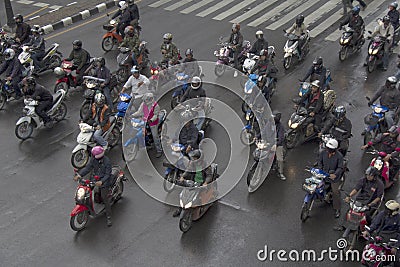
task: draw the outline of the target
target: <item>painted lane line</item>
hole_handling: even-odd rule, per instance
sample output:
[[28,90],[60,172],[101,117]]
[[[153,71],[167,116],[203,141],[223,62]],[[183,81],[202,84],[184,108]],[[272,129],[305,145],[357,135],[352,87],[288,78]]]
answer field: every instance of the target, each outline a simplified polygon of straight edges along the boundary
[[25,15],[25,18],[28,18],[42,11],[48,7],[46,6],[41,8],[40,9],[33,12],[27,15]]
[[48,3],[36,2],[38,3],[34,3],[33,6],[41,7],[45,7],[50,5]]
[[34,1],[24,0],[20,0],[16,2],[22,4],[28,4],[26,5],[34,3]]
[[159,7],[164,4],[173,1],[171,0],[160,0],[154,3],[149,5],[149,6],[154,8]]
[[56,5],[52,5],[54,6],[50,6],[49,8],[55,10],[57,10],[61,8],[63,6]]
[[70,6],[76,4],[77,4],[77,2],[73,2],[68,4],[65,6]]

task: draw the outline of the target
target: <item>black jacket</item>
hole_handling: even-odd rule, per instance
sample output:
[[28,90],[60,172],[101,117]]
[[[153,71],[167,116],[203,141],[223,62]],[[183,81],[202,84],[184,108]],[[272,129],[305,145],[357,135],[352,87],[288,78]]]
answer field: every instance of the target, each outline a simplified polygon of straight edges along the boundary
[[105,156],[101,159],[96,159],[92,156],[88,164],[82,169],[78,172],[80,176],[84,176],[88,174],[92,169],[93,171],[93,175],[91,178],[92,180],[95,176],[99,176],[101,181],[102,181],[102,186],[100,187],[108,187],[112,185],[111,175],[112,171],[112,166],[110,160],[107,156]]
[[331,133],[334,137],[336,140],[341,141],[347,139],[351,137],[352,124],[350,120],[349,119],[345,117],[345,118],[341,120],[337,120],[333,115],[327,122],[322,130],[322,134]]
[[129,3],[128,8],[131,14],[132,18],[132,20],[137,19],[141,18],[140,17],[139,14],[139,10],[136,4],[130,4]]
[[370,103],[374,103],[379,97],[380,99],[380,104],[385,106],[392,110],[396,109],[400,104],[400,92],[398,89],[394,88],[392,89],[384,85],[378,90],[370,101]]
[[44,38],[40,35],[36,37],[33,35],[32,35],[29,42],[25,45],[31,46],[37,52],[45,52],[45,42]]
[[251,71],[251,73],[255,73],[257,70],[259,75],[264,75],[264,74],[268,77],[271,71],[271,66],[270,68],[271,62],[267,59],[263,60],[259,59],[254,66]]
[[69,56],[66,60],[69,61],[73,60],[74,65],[77,66],[77,70],[81,71],[82,69],[88,65],[90,59],[90,55],[89,54],[86,50],[81,48],[81,49],[76,50],[72,50]]
[[53,101],[53,97],[51,93],[41,85],[40,84],[36,84],[35,89],[32,95],[27,95],[27,97],[31,98],[40,102],[51,102]]
[[323,150],[319,155],[318,164],[318,168],[323,170],[325,172],[331,174],[329,173],[333,173],[337,176],[333,182],[338,182],[343,172],[343,158],[342,154],[338,151],[333,155],[329,158],[329,154],[327,150]]
[[384,189],[384,185],[380,178],[377,178],[371,181],[370,181],[365,177],[359,180],[356,185],[354,189],[357,191],[359,191],[357,197],[358,198],[364,199],[368,200],[366,204],[370,203],[374,200],[379,197],[380,199],[383,195]]
[[29,41],[29,36],[31,32],[31,28],[27,23],[23,22],[22,24],[17,24],[16,30],[15,37],[20,39],[20,43],[23,44]]
[[6,59],[0,66],[0,75],[4,73],[7,77],[11,77],[13,79],[20,79],[22,75],[22,66],[20,62],[16,56],[13,59],[8,61]]
[[396,138],[392,138],[388,133],[384,133],[384,134],[379,135],[374,139],[367,144],[372,145],[381,144],[381,148],[379,149],[388,154],[393,152],[397,149],[395,148],[400,148],[400,142],[396,140],[398,139]]
[[193,122],[188,122],[190,123],[190,127],[187,128],[186,126],[182,127],[182,128],[179,134],[179,143],[187,147],[188,146],[190,145],[193,149],[197,149],[198,147],[198,136],[199,132]]
[[124,10],[119,10],[112,16],[112,20],[113,19],[120,16],[119,20],[119,24],[126,23],[130,23],[131,20],[133,20],[132,15],[128,8]]
[[105,85],[108,86],[110,82],[111,77],[111,73],[109,69],[105,66],[104,66],[100,68],[96,68],[95,77],[102,79],[105,79]]
[[252,46],[249,52],[250,53],[252,53],[258,55],[260,54],[261,50],[266,49],[264,50],[268,50],[268,43],[264,38],[262,39],[257,39]]
[[391,23],[395,30],[399,25],[399,18],[400,14],[398,10],[390,10],[387,15],[389,16],[390,20]]
[[236,46],[237,47],[236,49],[237,51],[241,51],[242,46],[243,42],[243,37],[241,33],[240,32],[234,33],[232,32],[231,34],[228,42],[232,45]]
[[[181,102],[183,102],[187,100],[197,98],[206,97],[206,95],[205,90],[201,87],[195,90],[193,90],[190,86],[186,91],[184,95],[182,97]],[[203,101],[204,103],[204,98]]]
[[323,66],[317,68],[313,66],[311,66],[302,80],[302,81],[306,81],[307,78],[310,77],[310,82],[314,81],[315,80],[319,80],[321,85],[321,89],[322,91],[325,87],[326,73],[326,68]]
[[363,19],[359,16],[355,17],[350,13],[345,20],[340,23],[340,26],[343,26],[348,24],[350,28],[351,28],[358,33],[361,33],[364,23]]
[[312,90],[310,90],[305,94],[303,95],[301,99],[301,103],[304,103],[307,99],[307,105],[305,106],[309,113],[310,112],[314,112],[315,114],[319,114],[323,113],[324,96],[322,92],[320,91],[316,92],[318,93],[314,95],[312,92]]

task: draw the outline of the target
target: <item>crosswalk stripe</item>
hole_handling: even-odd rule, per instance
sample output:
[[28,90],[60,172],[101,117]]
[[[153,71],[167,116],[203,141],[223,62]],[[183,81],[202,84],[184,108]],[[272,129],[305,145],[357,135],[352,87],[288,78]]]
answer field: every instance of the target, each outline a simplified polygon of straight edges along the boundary
[[263,23],[277,13],[277,10],[282,11],[291,5],[298,1],[299,0],[286,0],[285,2],[274,8],[260,17],[246,25],[256,27],[261,24]]
[[160,0],[154,3],[149,5],[149,6],[154,8],[159,7],[162,5],[172,1],[173,0]]
[[[361,11],[360,14],[361,17],[365,20],[367,16],[374,13],[380,9],[380,8],[386,0],[375,0],[370,4],[368,5],[365,11]],[[332,41],[336,41],[341,35],[341,31],[339,31],[338,29],[336,30],[325,38],[327,40]]]
[[240,23],[245,20],[260,12],[264,9],[268,7],[278,1],[279,0],[273,0],[269,1],[266,1],[258,5],[247,12],[231,20],[230,22],[235,23]]
[[[316,10],[311,14],[306,17],[304,23],[308,26],[314,23],[321,18],[322,18],[323,15],[329,12],[335,8],[338,4],[338,2],[328,1],[330,2],[328,2]],[[318,14],[319,15],[314,15],[314,14]]]
[[203,0],[199,2],[181,11],[180,12],[180,13],[187,14],[188,14],[208,4],[214,1],[215,0]]
[[194,0],[182,0],[178,2],[177,2],[174,4],[163,9],[170,11],[174,10]]
[[310,35],[311,37],[315,37],[319,35],[320,33],[324,31],[336,22],[341,16],[341,14],[342,10],[338,10],[332,15],[310,31]]
[[[369,31],[374,31],[375,28],[378,24],[375,18],[374,20],[368,24],[365,28],[365,32],[367,33]],[[388,10],[386,10],[383,12],[378,16],[376,18],[383,18],[383,16],[387,15]]]
[[257,0],[246,0],[248,1],[243,1],[240,3],[229,9],[224,12],[221,13],[213,18],[215,20],[222,20],[231,15],[239,11],[250,4],[256,1]]
[[299,6],[297,8],[293,10],[283,17],[279,19],[273,23],[267,26],[266,29],[275,30],[282,26],[288,22],[294,19],[299,14],[300,14],[311,7],[316,4],[315,0],[308,0],[306,3]]
[[212,13],[229,4],[235,1],[233,0],[223,0],[213,6],[195,15],[197,16],[204,17]]

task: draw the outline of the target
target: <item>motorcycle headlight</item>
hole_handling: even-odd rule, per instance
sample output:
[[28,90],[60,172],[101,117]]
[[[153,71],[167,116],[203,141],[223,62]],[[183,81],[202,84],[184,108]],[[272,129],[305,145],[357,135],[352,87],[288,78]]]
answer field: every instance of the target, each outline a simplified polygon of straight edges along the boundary
[[299,123],[295,122],[297,123],[294,123],[288,126],[290,126],[290,128],[295,129],[298,127]]
[[261,141],[256,144],[258,149],[262,150],[266,148],[267,147],[267,143],[265,141]]
[[[190,202],[185,205],[185,209],[187,209],[191,207],[193,203],[192,202],[191,200]],[[182,202],[182,204],[183,204],[183,203]]]
[[246,113],[246,120],[249,121],[250,119],[250,113]]
[[343,44],[347,44],[348,43],[350,39],[344,39],[342,40],[341,38],[341,43]]
[[154,70],[154,75],[157,75],[159,73],[158,70]]
[[380,107],[375,107],[374,110],[374,112],[379,113],[381,113],[383,109]]
[[178,144],[173,144],[172,143],[171,148],[174,152],[178,152],[182,150],[181,146]]
[[109,24],[114,26],[116,24],[116,20],[112,19],[109,23]]
[[288,53],[292,53],[293,51],[293,49],[291,48],[287,48],[285,52]]
[[87,88],[91,89],[96,87],[96,84],[92,82],[88,81],[85,83]]
[[379,49],[376,49],[372,51],[373,56],[374,55],[378,53]]
[[54,70],[54,72],[56,75],[63,76],[64,74],[64,70],[60,67],[56,67]]
[[84,198],[85,194],[85,189],[81,187],[81,188],[78,189],[76,193],[76,200],[80,201],[81,200]]

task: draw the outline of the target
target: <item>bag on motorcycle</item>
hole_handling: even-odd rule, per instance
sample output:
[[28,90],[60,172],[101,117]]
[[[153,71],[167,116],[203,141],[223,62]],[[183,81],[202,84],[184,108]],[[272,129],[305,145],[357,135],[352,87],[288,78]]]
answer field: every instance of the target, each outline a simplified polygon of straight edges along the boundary
[[331,110],[333,108],[336,98],[337,98],[336,93],[334,90],[327,90],[323,92],[324,96],[324,103],[323,107],[325,111]]
[[375,116],[371,115],[373,114],[369,114],[365,116],[364,121],[365,124],[371,126],[377,125],[379,121],[379,118]]

